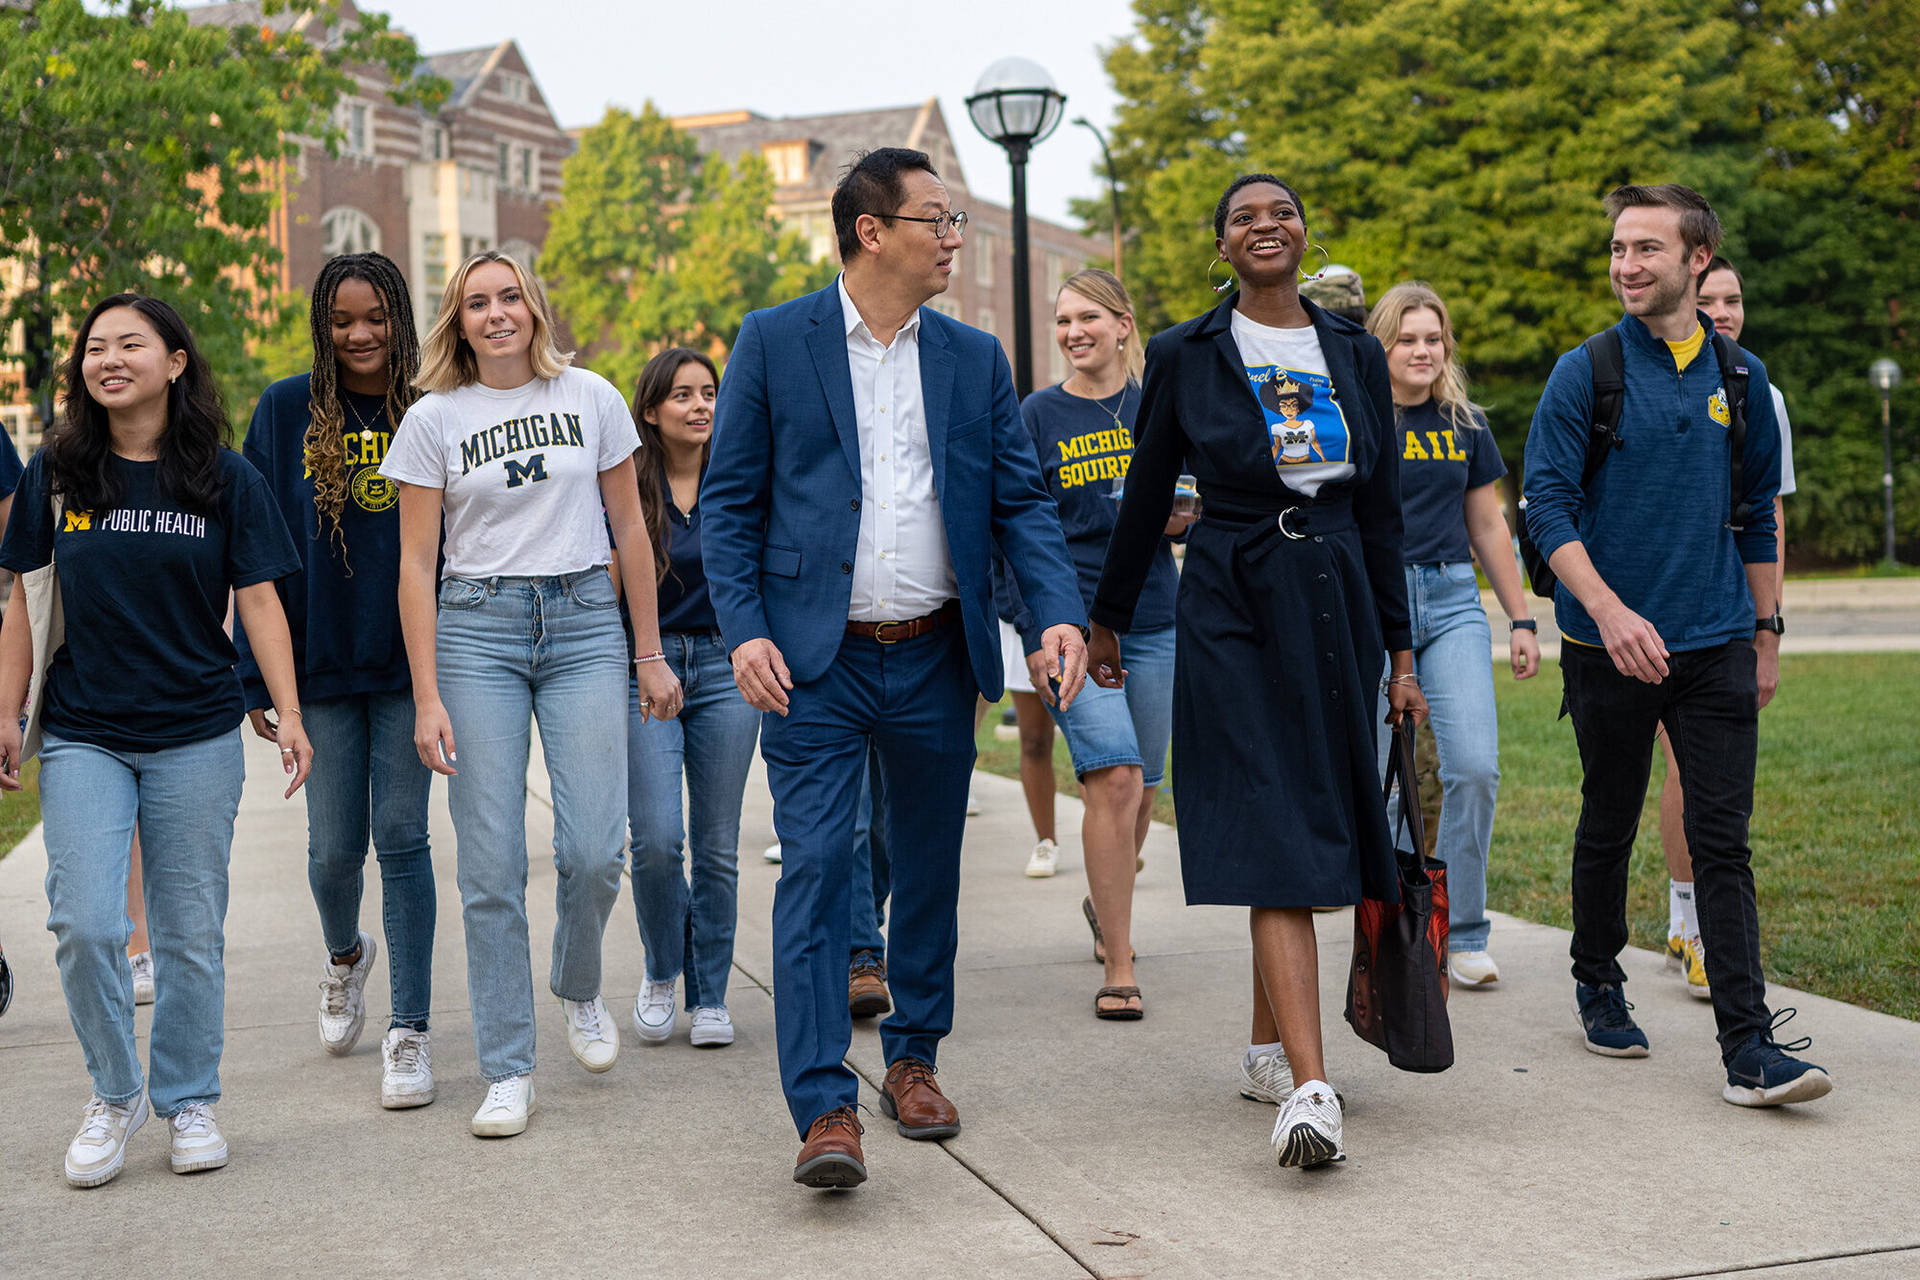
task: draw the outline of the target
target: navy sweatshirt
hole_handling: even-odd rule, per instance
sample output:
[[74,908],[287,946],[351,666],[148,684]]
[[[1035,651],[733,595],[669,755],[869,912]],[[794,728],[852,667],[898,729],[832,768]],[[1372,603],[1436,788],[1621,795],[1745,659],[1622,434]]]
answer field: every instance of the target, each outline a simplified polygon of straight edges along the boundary
[[[1682,373],[1667,345],[1635,317],[1626,316],[1615,326],[1623,340],[1625,391],[1620,424],[1622,447],[1611,451],[1584,494],[1580,487],[1592,412],[1592,367],[1583,346],[1561,356],[1543,392],[1525,447],[1524,489],[1530,533],[1543,556],[1574,540],[1582,542],[1600,576],[1628,607],[1651,623],[1672,652],[1699,649],[1753,636],[1756,614],[1743,565],[1776,560],[1774,501],[1780,478],[1780,435],[1766,373],[1758,358],[1742,350],[1747,370],[1744,485],[1751,516],[1739,535],[1726,528],[1730,513],[1729,417],[1709,318],[1698,314],[1708,338]],[[1555,594],[1556,619],[1563,634],[1576,642],[1600,645],[1600,630],[1562,582]]]
[[[358,695],[401,692],[410,688],[410,675],[399,619],[397,595],[400,544],[397,484],[378,473],[395,428],[387,419],[383,399],[341,390],[349,491],[342,514],[344,562],[330,524],[319,516],[304,459],[304,439],[310,423],[310,374],[275,381],[261,397],[251,421],[242,453],[266,479],[298,551],[303,570],[277,582],[290,630],[302,701],[322,701]],[[272,705],[243,630],[236,619],[235,639],[248,710]]]
[[[1115,480],[1124,478],[1133,454],[1132,428],[1140,405],[1141,385],[1130,380],[1122,394],[1100,402],[1073,395],[1058,385],[1035,390],[1022,404],[1023,420],[1034,443],[1046,487],[1055,499],[1084,604],[1091,608],[1120,505],[1114,494]],[[1171,553],[1172,540],[1163,540],[1154,556],[1132,620],[1134,631],[1155,630],[1174,625],[1178,572]],[[1006,569],[996,556],[994,583],[997,613],[1019,631],[1026,653],[1040,649],[1042,628],[1036,627]]]

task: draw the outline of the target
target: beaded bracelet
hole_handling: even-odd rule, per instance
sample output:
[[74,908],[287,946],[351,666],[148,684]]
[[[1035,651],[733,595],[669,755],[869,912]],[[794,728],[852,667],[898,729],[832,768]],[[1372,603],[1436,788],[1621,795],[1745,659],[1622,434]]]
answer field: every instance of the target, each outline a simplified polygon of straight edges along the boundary
[[636,666],[644,663],[653,662],[665,662],[664,653],[658,651],[638,657],[633,660]]

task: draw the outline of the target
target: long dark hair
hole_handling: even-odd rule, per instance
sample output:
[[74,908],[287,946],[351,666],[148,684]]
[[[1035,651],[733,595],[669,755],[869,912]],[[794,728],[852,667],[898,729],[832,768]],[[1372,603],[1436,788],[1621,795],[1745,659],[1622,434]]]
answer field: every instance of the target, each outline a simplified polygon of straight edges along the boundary
[[312,477],[316,514],[330,526],[333,544],[345,556],[341,519],[351,482],[344,449],[345,415],[338,388],[338,359],[333,345],[331,311],[341,283],[351,278],[366,282],[380,298],[387,317],[387,384],[385,415],[391,431],[396,431],[407,410],[421,393],[411,385],[419,370],[420,352],[408,288],[396,264],[379,252],[336,255],[324,265],[312,291],[310,321],[314,358],[310,386],[310,423],[303,442],[305,464]]
[[123,292],[98,301],[78,327],[73,350],[62,371],[65,389],[62,419],[44,444],[50,491],[61,493],[69,507],[95,513],[116,509],[126,498],[120,474],[111,466],[112,440],[107,411],[88,392],[83,372],[86,345],[99,316],[113,308],[131,308],[147,320],[169,352],[185,352],[187,363],[167,392],[167,422],[157,441],[159,486],[163,495],[187,510],[210,515],[217,506],[222,490],[220,454],[225,447],[227,417],[219,389],[183,318],[165,301]]
[[[699,363],[718,384],[718,371],[710,358],[691,348],[680,346],[667,349],[651,358],[640,375],[631,411],[643,446],[637,455],[636,473],[641,506],[655,561],[656,585],[667,577],[670,563],[670,528],[666,520],[662,493],[666,483],[666,448],[658,425],[647,420],[646,413],[657,409],[669,397],[679,370],[688,363]],[[711,439],[702,449],[701,467],[703,474],[711,452]]]

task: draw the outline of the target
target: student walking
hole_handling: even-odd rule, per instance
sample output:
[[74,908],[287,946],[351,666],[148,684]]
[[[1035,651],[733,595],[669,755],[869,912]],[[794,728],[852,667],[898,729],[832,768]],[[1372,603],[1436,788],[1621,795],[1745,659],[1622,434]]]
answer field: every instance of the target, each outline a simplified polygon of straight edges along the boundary
[[[1430,709],[1444,797],[1435,855],[1446,864],[1450,917],[1448,968],[1453,983],[1476,988],[1498,983],[1500,973],[1488,951],[1490,927],[1485,911],[1487,869],[1499,775],[1497,714],[1489,657],[1490,633],[1473,565],[1476,555],[1510,621],[1509,665],[1515,679],[1528,679],[1538,671],[1537,623],[1530,616],[1496,486],[1505,469],[1482,411],[1470,402],[1447,306],[1431,286],[1417,282],[1394,285],[1374,306],[1367,327],[1384,349],[1394,405],[1403,517],[1405,574],[1416,672]],[[1379,763],[1384,775],[1391,738],[1382,741]]]
[[738,842],[742,801],[761,716],[739,693],[717,624],[703,569],[699,488],[711,447],[718,372],[706,355],[677,346],[651,358],[640,376],[632,410],[642,444],[636,458],[640,502],[658,580],[657,613],[667,664],[684,691],[685,703],[677,717],[663,721],[644,714],[638,680],[630,684],[628,812],[632,835],[632,894],[646,959],[645,981],[634,1006],[635,1031],[644,1043],[664,1043],[675,1027],[675,981],[684,974],[691,1044],[719,1048],[735,1040],[726,1000],[737,918]]
[[[397,429],[415,398],[420,356],[409,291],[399,268],[379,253],[336,255],[324,265],[310,296],[311,371],[269,385],[255,410],[242,452],[265,478],[301,556],[302,570],[276,584],[290,627],[307,731],[321,759],[308,786],[308,878],[326,951],[319,984],[318,1036],[328,1054],[347,1056],[359,1041],[366,1017],[364,988],[379,946],[359,925],[369,843],[378,859],[392,1011],[381,1045],[381,1105],[391,1110],[426,1105],[434,1099],[429,1022],[436,897],[428,834],[429,771],[413,749],[413,699],[398,606],[400,535],[397,484],[378,473]],[[235,634],[251,723],[257,735],[275,742],[279,728],[243,626]]]
[[[610,564],[609,528],[631,608],[640,714],[668,718],[677,712],[681,688],[664,660],[656,620],[655,572],[631,456],[640,445],[627,404],[605,379],[577,367],[555,346],[553,315],[537,278],[506,254],[488,250],[468,258],[450,279],[422,353],[416,385],[425,393],[408,411],[378,473],[398,483],[401,532],[399,607],[412,676],[415,748],[422,763],[450,778],[476,1054],[489,1088],[471,1123],[478,1137],[523,1133],[534,1106],[534,1004],[526,907],[525,778],[530,756],[530,718],[537,720],[552,791],[557,912],[549,984],[561,1004],[570,1051],[583,1068],[604,1072],[617,1060],[618,1034],[602,1000],[601,944],[624,860],[628,757],[624,718],[606,714],[627,701],[628,656]],[[445,544],[436,605],[434,586],[443,521]]]
[[[93,1095],[64,1161],[68,1182],[85,1188],[112,1180],[123,1167],[127,1142],[152,1113],[168,1120],[171,1168],[180,1174],[224,1166],[229,1148],[214,1116],[224,1035],[224,926],[233,825],[244,778],[242,690],[224,623],[229,602],[254,639],[255,659],[283,726],[278,745],[290,796],[306,781],[314,755],[302,724],[288,627],[272,583],[300,568],[268,486],[250,464],[222,443],[228,421],[211,373],[177,311],[157,299],[118,293],[98,303],[83,320],[65,370],[63,419],[25,470],[0,553],[0,566],[21,574],[54,564],[66,634],[45,678],[39,783],[48,867],[49,920],[68,1010],[92,1079]],[[22,750],[21,712],[34,660],[26,591],[17,577],[0,636],[0,788],[18,790]],[[157,988],[147,1078],[142,1077],[135,1037],[126,894],[135,817],[139,823]]]
[[[1134,972],[1130,916],[1137,860],[1150,824],[1154,797],[1164,774],[1173,703],[1175,595],[1179,577],[1166,539],[1155,548],[1128,636],[1125,688],[1088,687],[1066,710],[1056,709],[1037,635],[1010,582],[1030,682],[1041,693],[1067,740],[1084,798],[1083,847],[1090,894],[1082,905],[1106,973],[1093,1005],[1096,1018],[1137,1021],[1145,1010]],[[1083,270],[1065,281],[1056,298],[1055,339],[1073,371],[1061,384],[1032,392],[1021,408],[1048,489],[1057,505],[1083,599],[1091,606],[1118,511],[1113,488],[1126,475],[1134,444],[1133,428],[1141,399],[1142,344],[1136,339],[1132,302],[1120,280],[1104,270]],[[1170,515],[1163,532],[1170,538],[1185,534],[1195,515]]]
[[[1698,889],[1699,919],[1725,1077],[1722,1098],[1739,1106],[1770,1106],[1819,1099],[1833,1087],[1822,1068],[1791,1056],[1809,1042],[1779,1043],[1773,1033],[1794,1011],[1766,1007],[1750,846],[1758,709],[1777,688],[1779,632],[1774,501],[1780,481],[1779,433],[1763,365],[1714,329],[1696,308],[1698,285],[1722,236],[1719,221],[1704,197],[1681,185],[1616,187],[1604,203],[1613,225],[1609,280],[1626,313],[1617,325],[1560,357],[1536,412],[1526,447],[1525,493],[1530,534],[1554,575],[1566,702],[1583,766],[1582,812],[1574,834],[1571,888],[1575,995],[1588,1049],[1612,1057],[1646,1057],[1650,1042],[1630,1015],[1618,956],[1629,940],[1625,911],[1628,865],[1646,792],[1655,732],[1664,725],[1687,789],[1685,823]],[[1612,365],[1621,378],[1618,420],[1596,450],[1596,369]]]
[[[1248,906],[1263,1024],[1285,1051],[1294,1087],[1281,1107],[1271,1140],[1281,1165],[1308,1166],[1345,1158],[1341,1109],[1324,1064],[1313,906],[1398,899],[1392,840],[1380,795],[1374,703],[1384,652],[1390,656],[1389,720],[1426,714],[1413,664],[1401,553],[1400,495],[1389,382],[1381,347],[1364,329],[1298,297],[1299,267],[1309,242],[1303,207],[1295,189],[1271,174],[1246,174],[1231,182],[1214,210],[1215,253],[1240,286],[1212,311],[1158,335],[1149,343],[1134,454],[1094,608],[1088,668],[1099,685],[1122,688],[1127,649],[1114,633],[1128,630],[1163,543],[1179,472],[1195,475],[1204,513],[1190,534],[1177,600],[1172,754],[1183,877],[1189,903]],[[1256,1042],[1249,1058],[1273,1048]]]

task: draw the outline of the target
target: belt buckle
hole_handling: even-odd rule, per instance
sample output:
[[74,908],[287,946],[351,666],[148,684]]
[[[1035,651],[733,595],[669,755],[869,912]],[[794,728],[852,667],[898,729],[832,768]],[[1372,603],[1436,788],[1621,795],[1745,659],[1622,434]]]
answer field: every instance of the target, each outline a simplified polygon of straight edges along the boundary
[[873,638],[878,644],[889,645],[899,642],[908,637],[902,636],[888,638],[887,628],[900,628],[904,630],[912,625],[909,621],[895,620],[888,620],[874,624]]
[[1307,535],[1303,533],[1297,533],[1288,528],[1287,517],[1300,509],[1296,507],[1289,507],[1280,512],[1276,519],[1277,526],[1282,534],[1289,539],[1296,540],[1303,540]]

